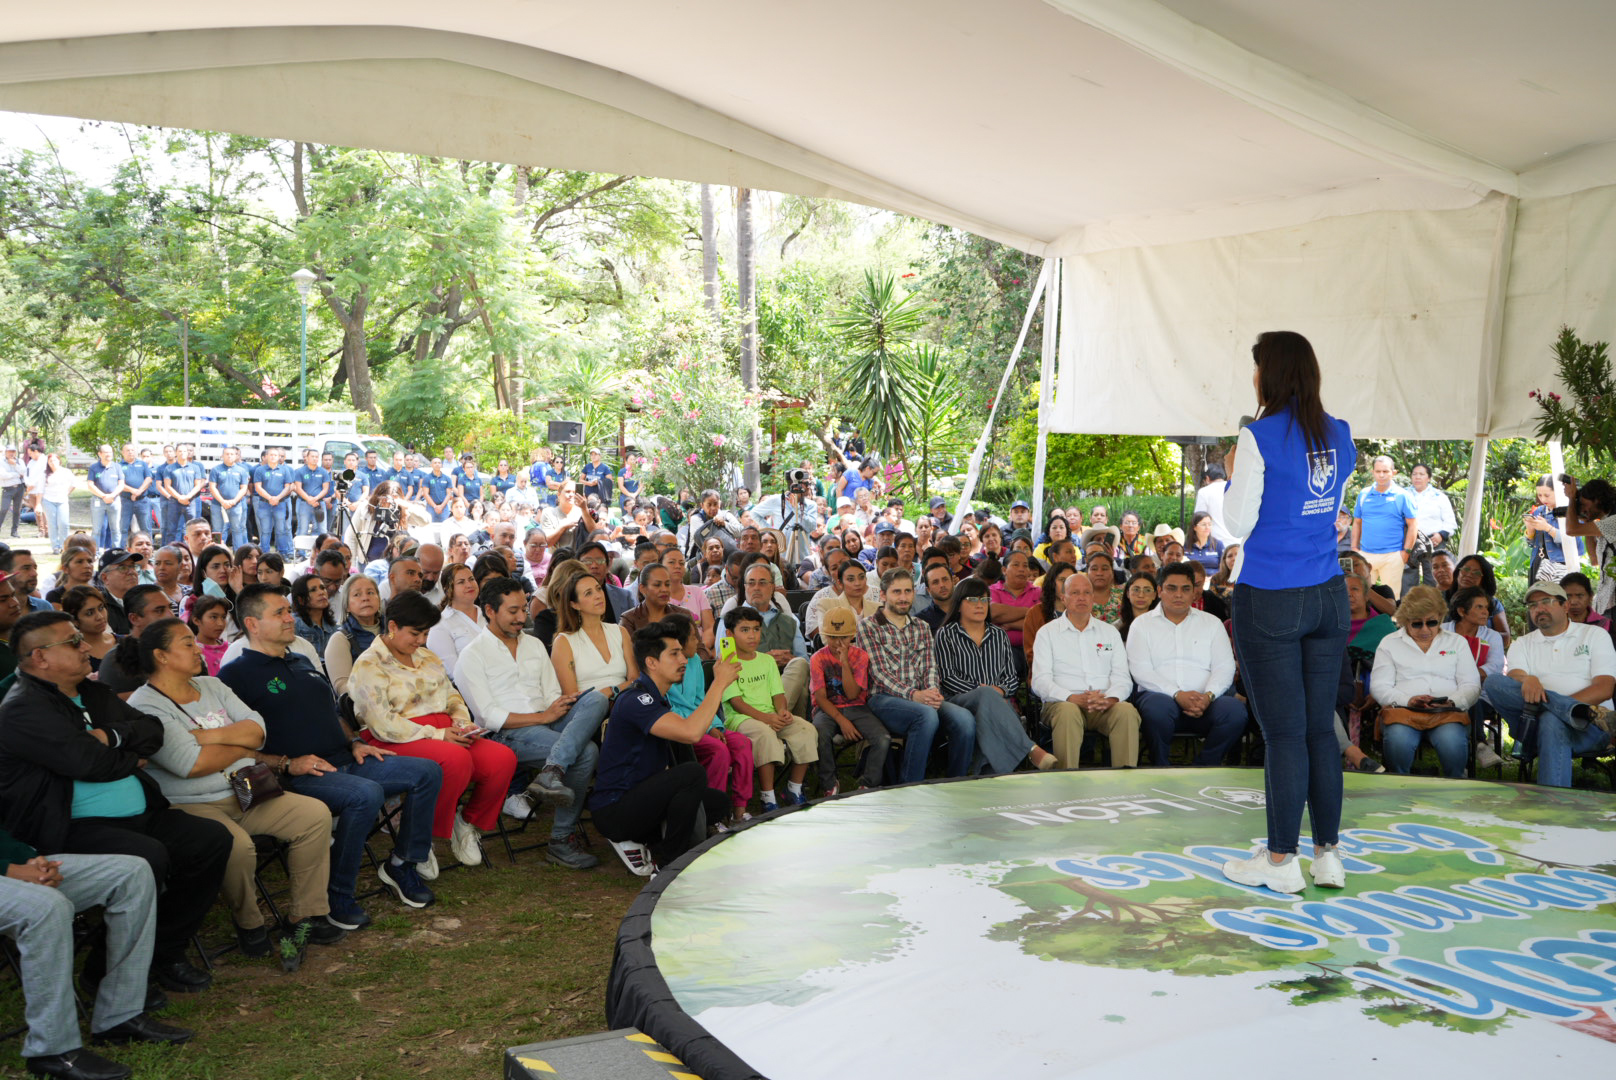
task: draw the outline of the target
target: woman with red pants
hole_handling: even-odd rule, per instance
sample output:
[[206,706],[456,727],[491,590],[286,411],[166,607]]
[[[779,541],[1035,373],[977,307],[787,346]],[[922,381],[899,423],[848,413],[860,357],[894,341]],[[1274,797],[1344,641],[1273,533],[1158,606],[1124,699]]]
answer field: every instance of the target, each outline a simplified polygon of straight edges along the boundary
[[[393,597],[386,606],[384,629],[354,663],[348,686],[365,739],[375,746],[404,755],[429,759],[440,764],[444,778],[434,813],[433,836],[450,840],[451,851],[463,865],[481,863],[480,834],[494,828],[517,765],[516,754],[507,746],[481,738],[482,730],[474,723],[463,700],[451,684],[440,659],[424,645],[428,633],[440,618],[436,606],[418,591],[406,590]],[[474,788],[462,815],[457,806],[468,787]]]

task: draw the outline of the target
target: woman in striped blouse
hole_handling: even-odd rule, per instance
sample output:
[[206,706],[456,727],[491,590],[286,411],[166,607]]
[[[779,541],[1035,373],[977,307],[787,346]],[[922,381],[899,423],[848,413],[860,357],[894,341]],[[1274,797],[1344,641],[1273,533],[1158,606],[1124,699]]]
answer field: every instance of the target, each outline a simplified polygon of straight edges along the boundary
[[1054,767],[1057,759],[1032,743],[1012,702],[1019,686],[1014,650],[1005,631],[989,622],[989,586],[977,578],[968,578],[955,587],[948,616],[935,637],[935,651],[942,693],[949,701],[970,711],[975,718],[978,750],[986,760],[987,773],[1013,772],[1024,759],[1041,771]]

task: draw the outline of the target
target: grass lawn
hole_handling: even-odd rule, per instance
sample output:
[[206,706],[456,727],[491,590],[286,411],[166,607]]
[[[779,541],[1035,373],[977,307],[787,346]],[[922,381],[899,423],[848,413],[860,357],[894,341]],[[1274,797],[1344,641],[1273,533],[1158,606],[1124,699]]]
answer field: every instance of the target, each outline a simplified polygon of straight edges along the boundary
[[[496,842],[484,867],[459,868],[440,850],[446,870],[433,885],[438,902],[422,912],[405,908],[386,894],[363,902],[375,923],[332,947],[310,946],[300,972],[284,974],[276,957],[251,961],[232,951],[215,960],[215,985],[203,995],[173,995],[163,1018],[198,1031],[197,1039],[178,1050],[150,1047],[107,1050],[108,1055],[131,1065],[143,1080],[340,1078],[357,1080],[422,1075],[449,1080],[498,1077],[505,1047],[605,1030],[604,995],[617,927],[644,880],[630,876],[604,840],[594,839],[602,866],[583,873],[550,865],[539,850],[519,854],[513,867]],[[235,941],[228,915],[218,906],[202,936],[212,950]],[[8,978],[0,987],[0,1025],[21,1023],[21,996]],[[19,1036],[0,1055],[0,1077],[24,1077]],[[528,828],[529,835],[548,835],[543,819]],[[361,875],[361,890],[375,885],[369,871]]]

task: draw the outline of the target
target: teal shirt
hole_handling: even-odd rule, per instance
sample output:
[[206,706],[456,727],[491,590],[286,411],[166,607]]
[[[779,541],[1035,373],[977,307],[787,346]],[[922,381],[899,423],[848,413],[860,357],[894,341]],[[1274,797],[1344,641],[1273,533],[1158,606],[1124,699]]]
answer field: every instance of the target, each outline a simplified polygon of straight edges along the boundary
[[683,717],[689,717],[701,703],[706,693],[705,679],[702,662],[699,658],[692,657],[688,660],[684,677],[681,682],[670,687],[667,697],[668,701],[674,712]]
[[[71,809],[72,818],[122,818],[136,816],[146,810],[146,795],[137,778],[132,775],[112,782],[97,782],[75,781]],[[83,703],[80,697],[74,695],[71,699],[82,711]],[[90,726],[86,717],[86,728]]]

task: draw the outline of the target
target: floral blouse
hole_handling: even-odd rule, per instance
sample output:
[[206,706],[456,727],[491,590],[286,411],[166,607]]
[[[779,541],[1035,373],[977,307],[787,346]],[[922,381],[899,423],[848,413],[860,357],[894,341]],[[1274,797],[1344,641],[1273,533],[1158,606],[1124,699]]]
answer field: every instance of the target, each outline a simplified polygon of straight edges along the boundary
[[354,664],[346,689],[354,702],[356,718],[378,739],[385,742],[408,742],[423,739],[445,739],[448,730],[414,722],[414,718],[435,713],[446,713],[458,724],[470,724],[472,719],[461,697],[451,684],[440,659],[428,649],[420,648],[412,655],[413,667],[407,666],[392,654],[379,634]]

